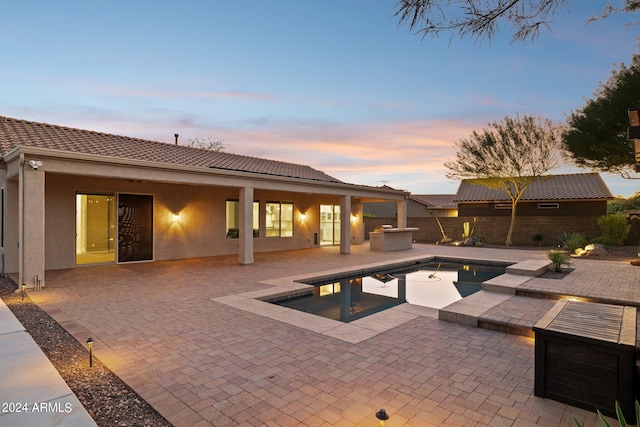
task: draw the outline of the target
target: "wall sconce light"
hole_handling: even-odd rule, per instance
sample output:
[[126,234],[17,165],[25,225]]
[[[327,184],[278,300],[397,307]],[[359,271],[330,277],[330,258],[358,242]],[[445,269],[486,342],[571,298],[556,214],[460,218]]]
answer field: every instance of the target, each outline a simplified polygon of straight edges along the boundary
[[300,219],[301,221],[305,221],[306,219],[306,214],[304,213],[300,213]]
[[180,213],[176,212],[174,212],[172,218],[173,218],[173,222],[176,223],[180,222]]
[[376,417],[379,421],[379,425],[380,427],[384,427],[385,421],[389,419],[389,415],[387,414],[385,409],[381,408],[375,415]]
[[351,218],[352,223],[357,223],[358,221],[358,216],[356,215],[352,215]]
[[88,338],[86,342],[88,346],[89,354],[89,367],[92,367],[92,350],[93,340],[90,336],[90,338]]

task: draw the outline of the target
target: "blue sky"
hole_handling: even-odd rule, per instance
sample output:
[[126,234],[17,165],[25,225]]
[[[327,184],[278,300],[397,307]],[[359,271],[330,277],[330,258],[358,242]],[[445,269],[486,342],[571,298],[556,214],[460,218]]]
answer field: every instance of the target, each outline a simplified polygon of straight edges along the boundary
[[[312,2],[288,0],[180,1],[3,1],[0,21],[0,115],[173,143],[176,132],[182,141],[195,138],[222,140],[228,152],[310,165],[347,182],[374,186],[384,184],[418,193],[455,193],[459,182],[446,180],[444,162],[455,157],[455,142],[507,115],[539,115],[562,123],[570,110],[579,108],[618,63],[628,63],[638,48],[638,26],[625,25],[636,17],[620,15],[585,26],[585,21],[608,2],[573,1],[569,11],[559,10],[551,32],[544,32],[536,42],[510,44],[510,34],[505,27],[496,39],[482,43],[445,36],[435,39],[412,35],[407,27],[398,27],[394,15],[395,1],[352,0]],[[640,189],[640,182],[602,175],[613,193],[627,196]],[[555,173],[577,171],[567,166]]]

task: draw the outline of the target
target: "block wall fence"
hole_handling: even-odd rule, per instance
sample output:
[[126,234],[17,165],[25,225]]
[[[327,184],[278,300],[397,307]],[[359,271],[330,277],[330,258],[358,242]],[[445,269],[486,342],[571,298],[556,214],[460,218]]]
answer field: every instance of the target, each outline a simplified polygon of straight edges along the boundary
[[[576,232],[584,234],[589,238],[598,237],[601,233],[597,223],[598,216],[588,217],[521,217],[516,219],[512,240],[514,246],[553,246],[557,245],[563,232],[571,233]],[[496,245],[503,245],[507,234],[511,217],[476,217],[475,229],[472,235],[487,244]],[[418,227],[419,231],[413,233],[414,240],[419,243],[434,243],[442,239],[442,235],[435,217],[421,218],[407,218],[407,227]],[[447,236],[455,240],[461,240],[465,222],[469,222],[472,229],[474,222],[474,217],[440,217],[439,220]],[[393,217],[388,218],[377,217],[373,218],[365,218],[365,239],[369,237],[368,233],[374,230],[379,225],[386,224],[397,225],[397,220]],[[640,221],[632,221],[632,230],[629,236],[629,244],[638,244],[640,240]],[[538,234],[542,236],[541,242],[535,241],[533,237]]]

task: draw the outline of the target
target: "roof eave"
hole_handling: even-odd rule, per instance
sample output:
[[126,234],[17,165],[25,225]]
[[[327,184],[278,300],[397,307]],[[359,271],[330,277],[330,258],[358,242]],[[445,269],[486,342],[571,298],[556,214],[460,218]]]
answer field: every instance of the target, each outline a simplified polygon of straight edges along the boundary
[[315,187],[327,187],[335,189],[355,190],[360,192],[373,193],[381,197],[386,196],[398,200],[409,197],[410,193],[406,191],[338,182],[274,175],[217,168],[194,166],[121,158],[54,149],[28,146],[17,146],[3,156],[3,160],[7,163],[16,159],[21,154],[35,156],[40,156],[79,161],[156,169],[218,175],[265,181],[292,183],[303,183],[308,186]]

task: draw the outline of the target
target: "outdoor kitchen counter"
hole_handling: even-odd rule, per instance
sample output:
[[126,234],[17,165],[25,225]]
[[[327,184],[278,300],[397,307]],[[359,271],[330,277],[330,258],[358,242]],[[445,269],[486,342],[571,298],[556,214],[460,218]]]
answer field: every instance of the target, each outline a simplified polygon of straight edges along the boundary
[[369,233],[370,241],[370,249],[373,251],[380,251],[385,252],[392,251],[407,250],[412,248],[413,238],[413,232],[418,230],[418,228],[383,228]]

